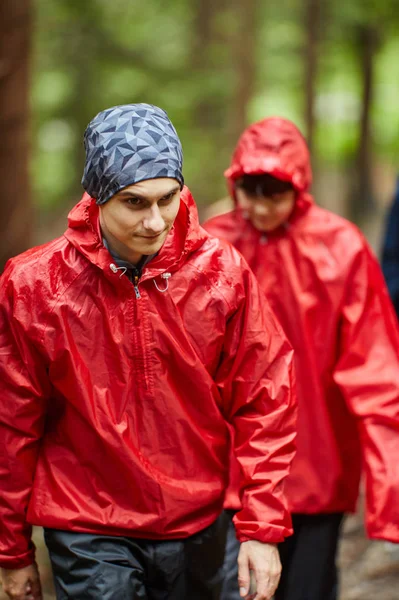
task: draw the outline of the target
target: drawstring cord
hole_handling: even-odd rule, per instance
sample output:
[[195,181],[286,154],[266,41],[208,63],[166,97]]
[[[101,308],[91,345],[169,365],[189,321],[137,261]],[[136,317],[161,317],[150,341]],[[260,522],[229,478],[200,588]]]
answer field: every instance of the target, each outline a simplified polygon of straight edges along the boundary
[[153,279],[153,282],[156,288],[159,292],[164,293],[168,290],[169,278],[171,277],[171,273],[167,272],[166,272],[162,274],[161,273],[161,278],[165,280],[165,286],[163,289],[159,288],[157,284],[155,279]]
[[[161,274],[161,278],[165,281],[165,288],[160,288],[157,284],[156,280],[153,278],[153,282],[156,288],[160,293],[165,293],[168,289],[169,283],[169,279],[172,273],[166,272]],[[127,272],[127,268],[123,266],[117,267],[114,263],[110,263],[110,268],[113,273],[118,273],[116,272],[121,271],[119,277],[121,277]],[[134,285],[137,297],[140,297],[138,293],[138,289],[137,287],[138,281],[134,280]]]
[[121,272],[119,276],[120,277],[122,277],[127,271],[127,267],[121,266],[122,267],[118,267],[113,263],[110,264],[110,270],[111,268],[112,272],[117,273],[118,270],[122,271]]

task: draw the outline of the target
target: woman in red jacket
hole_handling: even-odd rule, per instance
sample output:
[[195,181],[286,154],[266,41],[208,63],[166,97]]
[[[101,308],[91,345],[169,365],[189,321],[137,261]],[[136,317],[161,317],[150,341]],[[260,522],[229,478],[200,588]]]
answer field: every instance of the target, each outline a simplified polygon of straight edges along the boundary
[[[208,231],[231,242],[244,255],[295,350],[298,403],[298,425],[297,452],[285,489],[293,516],[294,536],[280,546],[283,569],[282,579],[276,596],[277,600],[331,600],[336,598],[335,556],[340,525],[343,513],[355,511],[362,463],[365,471],[367,510],[366,527],[370,537],[399,542],[399,346],[397,324],[379,267],[367,243],[357,228],[346,220],[315,205],[308,191],[311,183],[311,170],[308,150],[302,135],[292,123],[280,118],[268,118],[252,125],[241,136],[226,174],[228,185],[236,206],[232,212],[210,219],[205,226]],[[235,510],[240,506],[233,482],[225,504]],[[226,584],[225,598],[237,598],[236,583],[230,579]],[[234,570],[234,557],[228,562],[230,570]],[[233,479],[238,480],[241,475],[237,469]],[[233,534],[228,543],[235,545]]]
[[281,489],[294,452],[295,408],[291,391],[292,350],[271,314],[255,279],[242,257],[229,245],[209,235],[199,225],[195,204],[187,188],[183,188],[181,145],[176,132],[163,109],[144,104],[113,107],[94,117],[85,134],[86,164],[82,183],[87,193],[69,215],[69,227],[62,237],[10,260],[0,284],[0,564],[4,588],[12,600],[39,600],[42,594],[31,541],[31,525],[43,525],[54,573],[58,599],[75,598],[90,600],[220,598],[224,550],[222,507],[228,475],[229,423],[236,433],[235,452],[245,474],[242,510],[236,515],[235,526],[242,545],[240,583],[245,594],[249,586],[249,566],[256,574],[259,600],[270,599],[278,582],[279,560],[276,545],[291,533],[291,524]]

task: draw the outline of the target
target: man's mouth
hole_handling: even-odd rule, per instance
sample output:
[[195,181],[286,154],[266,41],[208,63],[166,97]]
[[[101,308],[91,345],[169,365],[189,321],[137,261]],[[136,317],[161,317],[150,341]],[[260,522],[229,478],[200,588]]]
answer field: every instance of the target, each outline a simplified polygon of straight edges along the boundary
[[150,241],[151,240],[155,240],[159,238],[164,232],[165,231],[163,231],[159,233],[154,235],[139,235],[136,237],[142,238],[140,239],[145,239]]

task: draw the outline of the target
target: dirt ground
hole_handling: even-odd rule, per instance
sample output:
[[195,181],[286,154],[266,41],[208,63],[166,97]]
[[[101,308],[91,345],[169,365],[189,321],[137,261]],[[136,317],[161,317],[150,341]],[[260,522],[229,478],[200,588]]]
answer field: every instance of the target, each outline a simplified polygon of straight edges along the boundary
[[[341,569],[341,592],[338,600],[399,600],[399,546],[384,542],[374,541],[370,542],[365,538],[361,516],[360,514],[347,517],[344,527],[339,556],[339,562]],[[41,573],[44,595],[43,600],[55,600],[51,574],[46,551],[42,540],[41,529],[36,529],[35,534],[35,542],[38,548],[38,562]],[[6,600],[5,595],[0,592],[0,600]]]
[[381,541],[368,541],[365,536],[362,521],[360,514],[346,517],[339,553],[339,562],[341,575],[340,600],[399,600],[399,546]]

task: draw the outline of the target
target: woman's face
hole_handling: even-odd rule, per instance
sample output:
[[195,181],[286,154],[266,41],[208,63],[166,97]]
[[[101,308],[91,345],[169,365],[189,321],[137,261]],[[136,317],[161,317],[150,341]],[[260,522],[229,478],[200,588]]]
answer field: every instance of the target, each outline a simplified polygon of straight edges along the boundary
[[240,208],[248,214],[248,218],[256,229],[263,232],[270,232],[277,228],[288,220],[294,208],[296,192],[294,190],[290,190],[270,196],[254,195],[250,194],[245,190],[238,187],[236,190],[236,197]]

